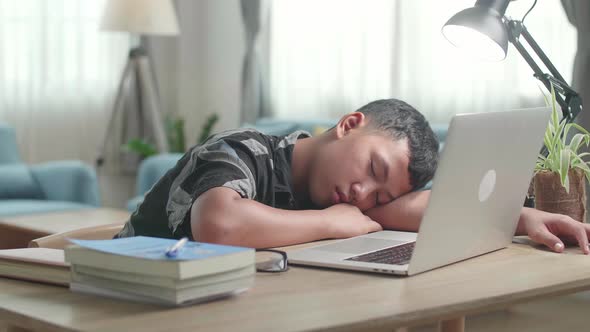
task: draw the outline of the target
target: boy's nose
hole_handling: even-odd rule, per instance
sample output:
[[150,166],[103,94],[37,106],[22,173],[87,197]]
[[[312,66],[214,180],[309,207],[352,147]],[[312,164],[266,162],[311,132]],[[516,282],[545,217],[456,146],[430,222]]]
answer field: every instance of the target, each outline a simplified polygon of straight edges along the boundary
[[367,187],[368,186],[364,186],[359,183],[353,183],[351,187],[351,199],[350,197],[351,202],[361,202],[365,200],[369,191]]
[[362,189],[359,183],[353,183],[351,186],[350,199],[349,197],[350,202],[355,202],[359,200],[359,196]]

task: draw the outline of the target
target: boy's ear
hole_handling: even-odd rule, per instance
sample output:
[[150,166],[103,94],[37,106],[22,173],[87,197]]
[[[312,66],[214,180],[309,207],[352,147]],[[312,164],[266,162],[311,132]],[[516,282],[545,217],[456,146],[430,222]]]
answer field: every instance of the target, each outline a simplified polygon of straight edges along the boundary
[[345,115],[341,118],[336,126],[336,134],[338,138],[342,137],[346,135],[352,131],[352,130],[361,128],[365,126],[367,122],[367,120],[364,114],[360,112],[354,112]]

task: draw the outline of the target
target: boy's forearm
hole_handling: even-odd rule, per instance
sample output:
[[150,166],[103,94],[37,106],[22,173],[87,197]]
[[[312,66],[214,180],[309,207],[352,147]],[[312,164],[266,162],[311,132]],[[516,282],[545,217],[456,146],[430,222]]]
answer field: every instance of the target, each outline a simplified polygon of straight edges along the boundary
[[400,197],[392,202],[385,205],[373,208],[365,212],[370,218],[378,222],[385,229],[417,232],[429,199],[430,194],[430,190],[409,193]]
[[225,244],[258,248],[264,248],[289,245],[330,238],[329,230],[322,216],[322,210],[302,210],[296,211],[273,208],[252,200],[244,199],[237,199],[232,202],[232,206],[226,206],[212,218],[226,221],[222,232],[210,230],[204,221],[190,220],[193,227],[193,235],[197,241],[221,243]]

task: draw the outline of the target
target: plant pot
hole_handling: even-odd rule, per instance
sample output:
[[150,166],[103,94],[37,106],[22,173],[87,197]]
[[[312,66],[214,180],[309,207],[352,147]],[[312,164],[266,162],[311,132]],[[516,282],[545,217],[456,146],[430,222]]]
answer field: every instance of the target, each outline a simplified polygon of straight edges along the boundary
[[562,185],[558,174],[550,171],[541,171],[534,175],[535,208],[539,210],[567,215],[578,221],[585,222],[586,218],[586,204],[585,181],[584,173],[578,169],[570,169],[568,174],[570,187],[568,194]]

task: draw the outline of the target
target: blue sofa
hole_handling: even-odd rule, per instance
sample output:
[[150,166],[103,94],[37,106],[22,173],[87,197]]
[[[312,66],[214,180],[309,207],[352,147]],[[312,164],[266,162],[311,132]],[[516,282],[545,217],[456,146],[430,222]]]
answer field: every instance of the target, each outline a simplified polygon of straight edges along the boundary
[[[132,213],[143,200],[143,196],[169,169],[173,167],[183,154],[161,154],[144,159],[140,165],[137,177],[136,191],[137,195],[127,202],[127,208]],[[279,120],[267,118],[259,119],[254,125],[247,124],[243,126],[254,128],[264,133],[272,135],[286,135],[297,130],[304,130],[313,134],[330,128],[338,121],[329,119],[309,121],[301,121]],[[431,124],[432,129],[438,137],[441,143],[441,150],[446,138],[448,124]],[[430,189],[430,183],[425,187]]]
[[178,161],[183,155],[179,153],[167,153],[165,154],[160,154],[149,157],[143,160],[139,166],[136,184],[136,193],[138,194],[127,202],[127,208],[129,212],[135,211],[138,205],[143,201],[143,197],[151,188],[169,169],[173,168]]
[[35,213],[61,211],[98,207],[100,203],[98,185],[95,171],[90,167],[79,161],[55,161],[32,165],[28,165],[22,162],[18,152],[14,128],[0,122],[0,217]]

